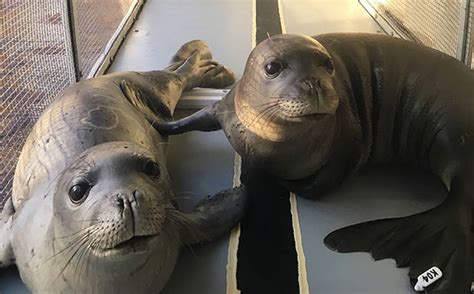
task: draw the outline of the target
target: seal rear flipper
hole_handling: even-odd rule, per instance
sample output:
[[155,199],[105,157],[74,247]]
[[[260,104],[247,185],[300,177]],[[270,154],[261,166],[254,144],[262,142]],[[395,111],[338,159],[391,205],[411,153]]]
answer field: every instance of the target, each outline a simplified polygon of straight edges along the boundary
[[215,240],[231,230],[243,217],[248,199],[247,192],[244,186],[228,189],[212,196],[208,196],[201,200],[189,214],[186,214],[187,219],[189,219],[189,224],[181,233],[181,239],[184,244],[206,243]]
[[13,215],[15,211],[13,207],[11,196],[6,202],[2,211],[0,215],[0,268],[8,266],[14,264],[14,256],[10,241],[11,239],[11,231],[12,221]]
[[217,117],[217,109],[220,102],[219,101],[215,103],[206,107],[187,117],[174,121],[167,122],[163,121],[158,121],[153,123],[154,128],[162,135],[174,135],[192,131],[203,131],[207,132],[219,130],[222,128],[220,123]]
[[407,217],[379,220],[358,224],[337,230],[329,234],[324,241],[329,248],[338,252],[370,252],[375,260],[390,258],[395,259],[397,267],[410,267],[409,275],[411,282],[415,284],[419,275],[434,266],[440,268],[443,273],[443,277],[427,288],[427,293],[441,293],[445,294],[456,293],[470,293],[473,266],[471,236],[471,206],[448,200],[438,207],[419,214]]

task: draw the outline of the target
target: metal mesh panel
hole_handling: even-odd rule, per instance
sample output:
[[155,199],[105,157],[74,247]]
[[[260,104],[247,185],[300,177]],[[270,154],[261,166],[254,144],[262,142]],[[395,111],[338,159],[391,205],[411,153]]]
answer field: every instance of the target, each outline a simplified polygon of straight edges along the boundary
[[2,72],[1,78],[0,131],[1,144],[0,149],[0,207],[11,190],[15,165],[23,144],[32,126],[42,112],[51,102],[54,97],[75,80],[73,63],[67,22],[65,1],[59,0],[4,0],[0,9],[2,17],[1,30],[3,34],[0,64]]
[[[369,3],[391,24],[395,27],[396,31],[400,32],[403,36],[415,41],[437,49],[457,58],[461,30],[463,30],[463,21],[461,12],[463,5],[463,0],[419,0],[415,1],[411,0],[368,0]],[[470,25],[472,28],[472,14],[474,1],[471,2]],[[468,43],[466,54],[469,54],[472,44]]]
[[[44,110],[63,89],[75,82],[75,69],[70,26],[68,22],[67,0],[4,0],[0,6],[1,18],[0,26],[2,33],[0,53],[1,82],[0,89],[0,210],[6,198],[10,196],[16,162],[25,140],[33,125]],[[79,53],[79,68],[87,75],[100,56],[104,52],[109,41],[136,0],[72,0],[75,18],[76,40]]]
[[129,9],[136,1],[134,0],[74,0],[73,3],[76,35],[79,57],[78,55],[81,77],[88,77],[94,65],[103,51]]
[[470,61],[471,70],[472,69],[474,69],[474,53],[473,55],[474,47],[474,0],[471,0],[470,7],[469,19],[468,36],[469,36],[466,44],[467,44],[468,48],[466,52],[466,60]]

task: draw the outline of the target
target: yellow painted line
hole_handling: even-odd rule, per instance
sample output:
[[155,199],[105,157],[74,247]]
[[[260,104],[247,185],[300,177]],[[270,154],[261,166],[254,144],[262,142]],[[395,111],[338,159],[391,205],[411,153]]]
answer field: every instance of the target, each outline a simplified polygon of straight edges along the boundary
[[305,255],[304,253],[302,237],[298,213],[297,202],[296,195],[292,193],[290,195],[290,206],[292,219],[294,239],[295,241],[295,247],[297,255],[298,268],[298,272],[299,294],[310,294],[307,275]]
[[286,34],[287,33],[286,28],[286,26],[283,15],[283,9],[281,0],[278,0],[278,9],[280,18],[280,22],[282,31],[282,34]]
[[[237,225],[231,232],[230,234],[227,261],[228,259],[227,268],[227,283],[226,294],[237,294],[241,292],[237,288],[237,255],[239,243],[240,233],[240,225]],[[240,185],[241,163],[241,159],[239,155],[235,152],[234,169],[234,174],[233,183],[234,187]]]

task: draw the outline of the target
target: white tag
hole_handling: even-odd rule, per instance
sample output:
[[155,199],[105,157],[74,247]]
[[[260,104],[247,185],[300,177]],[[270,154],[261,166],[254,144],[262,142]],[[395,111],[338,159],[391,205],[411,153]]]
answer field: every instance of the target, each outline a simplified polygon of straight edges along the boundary
[[421,276],[418,276],[416,285],[414,287],[415,291],[421,291],[425,290],[425,288],[429,286],[438,280],[443,276],[442,272],[438,267],[434,266],[420,275]]

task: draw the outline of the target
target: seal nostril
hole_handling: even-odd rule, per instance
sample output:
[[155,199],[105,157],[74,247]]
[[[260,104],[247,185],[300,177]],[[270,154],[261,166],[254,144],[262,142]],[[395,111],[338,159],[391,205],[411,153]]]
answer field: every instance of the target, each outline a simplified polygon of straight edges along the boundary
[[320,90],[321,88],[321,80],[317,80],[316,83],[317,86]]
[[140,194],[141,193],[137,191],[139,190],[134,190],[132,193],[132,197],[131,202],[135,202],[134,203],[137,207],[139,204],[138,197],[139,199]]
[[312,81],[305,81],[305,83],[308,87],[309,89],[310,95],[314,94],[315,90],[314,92],[314,87]]
[[121,209],[124,209],[124,201],[122,197],[121,196],[117,196],[115,200],[115,204]]

